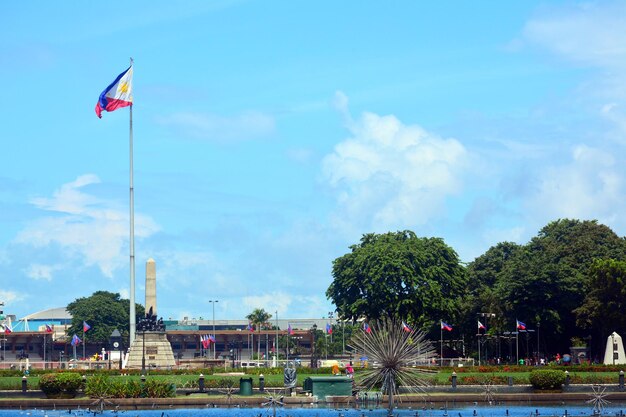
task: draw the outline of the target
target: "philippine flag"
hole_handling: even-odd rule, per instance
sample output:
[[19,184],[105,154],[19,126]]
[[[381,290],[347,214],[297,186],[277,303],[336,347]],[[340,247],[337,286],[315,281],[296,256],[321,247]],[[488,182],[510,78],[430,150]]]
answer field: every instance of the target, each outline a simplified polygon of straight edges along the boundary
[[83,332],[87,332],[91,327],[87,322],[83,321]]
[[252,332],[254,331],[253,327],[249,322],[246,329],[247,330]]
[[402,322],[402,329],[406,332],[411,332],[412,330],[403,320]]
[[517,330],[526,330],[526,324],[518,320],[516,320],[516,326]]
[[453,330],[452,326],[442,321],[441,322],[441,328],[442,330],[451,331]]
[[292,328],[290,324],[289,323],[287,331],[290,336],[295,334],[295,333]]
[[4,329],[4,333],[7,334],[8,334],[12,333],[12,329],[10,325],[3,325]]
[[131,105],[133,101],[132,92],[132,82],[133,68],[131,64],[129,68],[119,75],[117,77],[100,95],[95,110],[96,114],[100,119],[102,116],[102,111],[106,111],[111,112],[117,109]]
[[363,325],[363,329],[367,334],[371,334],[372,331],[370,327],[367,323],[364,323]]
[[478,330],[486,330],[486,326],[484,325],[479,321],[478,322]]
[[71,341],[71,345],[73,346],[76,346],[81,343],[81,340],[75,333]]
[[326,333],[328,334],[332,334],[332,327],[328,322],[326,325]]
[[48,333],[52,333],[53,331],[52,327],[48,324],[46,324],[45,327],[46,332]]

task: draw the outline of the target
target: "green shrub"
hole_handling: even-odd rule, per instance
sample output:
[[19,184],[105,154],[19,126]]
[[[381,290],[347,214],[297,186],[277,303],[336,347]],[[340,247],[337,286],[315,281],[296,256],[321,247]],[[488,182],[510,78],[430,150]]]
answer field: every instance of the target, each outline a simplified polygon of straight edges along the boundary
[[87,380],[85,390],[85,394],[92,398],[138,398],[142,397],[155,398],[163,398],[174,397],[176,390],[175,386],[171,381],[155,379],[149,379],[144,383],[134,380],[111,379],[106,375],[95,375]]
[[562,386],[566,379],[566,375],[564,371],[558,370],[534,370],[530,373],[529,380],[532,385],[534,389],[547,390],[561,389]]
[[61,373],[53,373],[42,375],[39,380],[39,387],[48,397],[59,396],[73,397],[82,386],[83,382],[82,378],[79,374],[70,372],[63,372]]

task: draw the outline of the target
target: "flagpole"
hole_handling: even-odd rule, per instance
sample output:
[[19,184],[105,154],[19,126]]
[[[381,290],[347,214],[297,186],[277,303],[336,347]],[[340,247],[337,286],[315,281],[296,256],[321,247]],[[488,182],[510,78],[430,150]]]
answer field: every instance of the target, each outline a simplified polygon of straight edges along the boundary
[[480,331],[480,327],[478,327],[477,342],[478,340],[478,354],[479,366],[481,366],[481,351],[480,336],[481,338]]
[[516,332],[515,330],[516,338],[516,365],[520,364],[519,363],[519,351],[518,340],[519,330],[517,324],[517,319],[516,321]]
[[[131,346],[135,338],[136,325],[135,296],[135,259],[134,236],[134,192],[133,169],[133,105],[131,101],[130,107],[129,142],[130,177],[129,181],[130,205],[130,244],[130,295],[129,324],[129,336],[130,344]],[[130,57],[130,64],[132,68],[134,60]]]
[[443,327],[441,321],[440,322],[440,366],[443,366]]
[[84,329],[84,323],[83,326],[83,359],[85,359],[86,358],[85,353],[86,337],[86,333]]

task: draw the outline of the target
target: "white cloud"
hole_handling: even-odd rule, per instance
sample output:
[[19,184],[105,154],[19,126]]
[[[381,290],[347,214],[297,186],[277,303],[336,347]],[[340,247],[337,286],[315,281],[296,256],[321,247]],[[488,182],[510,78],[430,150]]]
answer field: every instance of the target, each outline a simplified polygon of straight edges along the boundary
[[53,277],[53,272],[61,268],[56,265],[32,264],[23,272],[30,278],[37,280],[44,280],[51,281]]
[[605,67],[626,67],[626,45],[623,41],[626,37],[626,2],[609,2],[587,3],[575,5],[569,4],[565,7],[550,7],[541,9],[539,14],[527,23],[524,29],[524,37],[534,43],[542,45],[557,55],[573,61],[587,65]]
[[523,33],[525,40],[540,47],[573,64],[596,68],[600,73],[580,86],[578,93],[582,102],[587,103],[599,116],[612,123],[617,132],[611,139],[626,144],[626,114],[624,110],[626,102],[626,42],[626,3],[622,1],[609,1],[588,3],[552,8],[543,8],[538,15],[527,23]]
[[622,212],[625,208],[623,202],[624,189],[622,176],[618,169],[614,156],[608,152],[583,145],[578,145],[572,151],[572,158],[571,162],[563,166],[548,168],[537,182],[535,194],[526,202],[530,218],[539,218],[546,221],[564,217],[584,219],[597,219],[606,224],[613,224],[616,219],[616,213]]
[[275,122],[272,116],[259,112],[251,111],[232,117],[227,117],[206,113],[198,113],[186,112],[175,113],[157,120],[160,124],[174,128],[193,138],[222,142],[254,139],[264,137],[273,133],[275,128]]
[[[416,125],[405,125],[393,115],[382,116],[372,113],[364,113],[359,120],[347,120],[351,136],[335,146],[334,151],[323,159],[323,174],[328,183],[335,191],[340,208],[336,218],[357,222],[374,229],[422,225],[441,214],[445,198],[460,191],[462,174],[468,157],[467,151],[461,143],[454,139],[443,139]],[[347,115],[347,98],[340,93],[337,100],[339,108]]]
[[5,304],[5,311],[10,304],[24,299],[23,295],[16,293],[16,292],[4,290],[0,289],[0,301],[3,301]]
[[[33,199],[32,203],[38,208],[52,213],[48,216],[38,218],[30,222],[15,238],[15,242],[40,248],[55,245],[60,247],[67,258],[80,259],[85,266],[97,266],[105,276],[112,277],[115,270],[127,265],[124,249],[128,245],[129,223],[128,211],[116,208],[116,204],[99,199],[83,190],[86,186],[99,183],[99,179],[94,175],[84,175],[56,190],[50,198],[41,197]],[[151,218],[136,213],[135,220],[135,237],[140,238],[150,236],[159,229]],[[39,270],[40,278],[48,279],[44,270]],[[36,276],[37,272],[33,270],[29,271]]]
[[243,297],[243,304],[250,312],[256,308],[263,308],[274,316],[276,311],[278,311],[280,316],[281,312],[285,312],[289,310],[289,306],[291,305],[293,297],[291,294],[280,291],[266,293],[261,295],[249,296]]

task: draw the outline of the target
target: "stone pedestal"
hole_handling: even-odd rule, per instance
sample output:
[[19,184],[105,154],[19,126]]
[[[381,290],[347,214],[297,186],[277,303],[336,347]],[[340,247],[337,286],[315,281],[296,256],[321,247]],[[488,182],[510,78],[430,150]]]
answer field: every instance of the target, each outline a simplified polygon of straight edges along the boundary
[[157,368],[169,368],[176,365],[173,351],[164,331],[147,331],[144,333],[138,332],[134,341],[131,346],[126,364],[126,368],[131,369],[141,369],[142,365],[142,358],[145,350],[145,366],[147,370]]

